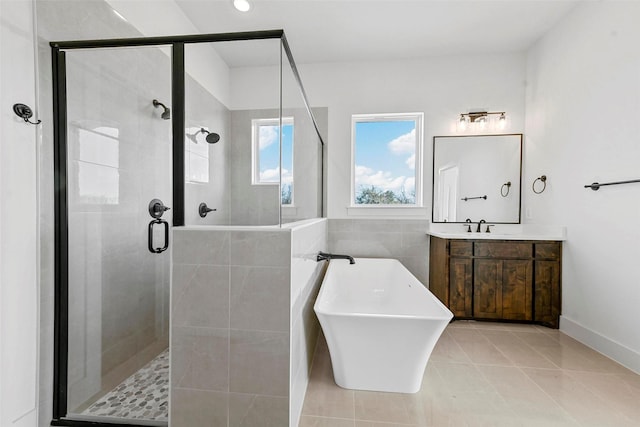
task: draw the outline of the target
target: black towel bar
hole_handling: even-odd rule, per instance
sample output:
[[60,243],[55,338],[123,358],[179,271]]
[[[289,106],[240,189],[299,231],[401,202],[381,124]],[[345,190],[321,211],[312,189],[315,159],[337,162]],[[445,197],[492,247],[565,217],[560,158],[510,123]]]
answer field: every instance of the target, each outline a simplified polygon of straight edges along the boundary
[[485,196],[471,197],[466,197],[461,199],[461,200],[466,201],[476,199],[482,199],[486,200],[487,199],[487,195],[483,195]]
[[603,183],[599,183],[595,182],[589,185],[585,185],[584,188],[590,188],[595,191],[596,191],[602,186],[616,185],[634,183],[640,183],[640,179],[636,179],[634,180],[621,181],[615,182]]

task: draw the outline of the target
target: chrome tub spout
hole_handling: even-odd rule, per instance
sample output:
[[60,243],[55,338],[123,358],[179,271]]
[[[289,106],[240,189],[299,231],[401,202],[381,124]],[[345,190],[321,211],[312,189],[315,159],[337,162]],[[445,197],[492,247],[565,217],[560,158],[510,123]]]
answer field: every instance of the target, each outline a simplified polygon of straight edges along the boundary
[[321,261],[335,259],[348,259],[350,263],[351,264],[355,264],[355,261],[353,257],[348,255],[331,254],[329,253],[319,252],[317,256],[317,262]]

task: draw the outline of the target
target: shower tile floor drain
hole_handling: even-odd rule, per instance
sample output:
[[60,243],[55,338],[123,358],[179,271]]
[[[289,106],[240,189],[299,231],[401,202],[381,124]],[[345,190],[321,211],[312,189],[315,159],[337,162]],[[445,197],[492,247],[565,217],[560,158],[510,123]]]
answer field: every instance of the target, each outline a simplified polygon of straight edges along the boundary
[[82,414],[98,416],[164,421],[168,420],[169,370],[169,350],[167,349],[134,374],[121,383],[114,389],[101,398],[84,411]]

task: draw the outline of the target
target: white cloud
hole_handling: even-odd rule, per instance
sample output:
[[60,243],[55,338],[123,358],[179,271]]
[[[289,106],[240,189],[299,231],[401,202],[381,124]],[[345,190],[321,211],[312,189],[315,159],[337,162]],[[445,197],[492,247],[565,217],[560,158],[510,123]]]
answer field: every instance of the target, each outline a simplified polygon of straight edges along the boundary
[[415,129],[413,129],[408,133],[404,134],[394,139],[387,144],[391,152],[395,154],[402,154],[413,153],[415,152],[416,140]]
[[409,168],[409,169],[414,170],[415,170],[415,154],[414,152],[408,159],[407,158],[405,162]]
[[260,126],[259,131],[259,149],[261,150],[269,146],[278,141],[278,126]]
[[355,180],[356,188],[360,188],[362,186],[374,186],[386,190],[397,192],[403,189],[408,193],[415,187],[415,179],[412,177],[408,178],[404,176],[394,177],[389,171],[375,171],[372,169],[365,166],[356,165],[355,170]]
[[[279,167],[271,169],[267,169],[260,172],[260,182],[273,182],[277,183],[280,179],[280,171]],[[282,169],[282,182],[289,184],[293,182],[293,177],[292,172],[286,169]]]
[[405,192],[408,194],[410,194],[414,192],[415,190],[415,177],[410,177],[405,180]]
[[415,170],[415,156],[416,140],[415,129],[413,129],[408,133],[404,134],[394,139],[387,144],[390,151],[394,154],[398,155],[407,154],[411,154],[405,161],[410,170]]

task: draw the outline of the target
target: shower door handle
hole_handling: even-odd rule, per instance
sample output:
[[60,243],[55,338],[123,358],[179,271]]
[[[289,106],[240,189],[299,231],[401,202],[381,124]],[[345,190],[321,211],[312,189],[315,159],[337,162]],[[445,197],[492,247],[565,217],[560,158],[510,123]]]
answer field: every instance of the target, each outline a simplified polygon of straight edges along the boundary
[[[149,223],[148,230],[148,248],[151,253],[159,253],[163,252],[168,249],[169,243],[169,225],[167,221],[158,218],[158,219],[153,220]],[[153,242],[153,229],[156,224],[162,224],[164,227],[164,246],[162,247],[155,248]]]

